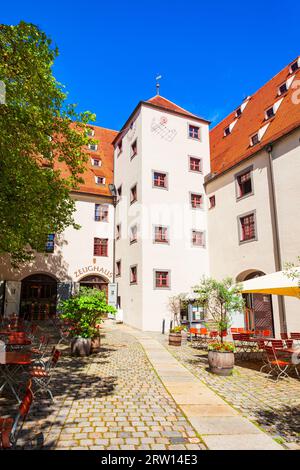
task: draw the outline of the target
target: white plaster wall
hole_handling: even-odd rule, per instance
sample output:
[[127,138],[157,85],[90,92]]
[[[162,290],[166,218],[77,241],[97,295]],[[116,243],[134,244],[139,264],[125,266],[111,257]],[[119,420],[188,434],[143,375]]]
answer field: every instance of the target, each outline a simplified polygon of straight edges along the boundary
[[[42,254],[38,253],[34,261],[23,266],[17,270],[12,269],[8,259],[2,259],[0,273],[0,280],[21,280],[31,274],[38,273],[50,274],[56,277],[58,281],[77,281],[86,275],[95,273],[102,276],[111,282],[112,281],[113,235],[113,206],[109,203],[109,222],[96,222],[94,219],[94,207],[95,203],[107,203],[107,199],[94,196],[88,196],[74,195],[76,202],[76,211],[74,215],[75,222],[81,226],[78,231],[71,227],[66,229],[64,233],[56,236],[55,243],[55,249],[53,254]],[[93,241],[94,237],[105,238],[109,238],[108,253],[108,257],[93,257]]]
[[[283,265],[287,262],[296,262],[299,255],[300,257],[300,220],[299,216],[300,212],[300,146],[299,142],[300,136],[300,131],[299,129],[274,144],[272,153],[275,185],[276,200],[277,206],[281,256]],[[291,298],[285,297],[286,311],[288,331],[300,331],[300,300]]]
[[[142,193],[141,163],[143,156],[143,145],[141,135],[142,122],[141,113],[133,118],[133,128],[124,133],[122,149],[122,153],[118,157],[118,149],[115,150],[115,177],[114,181],[117,189],[122,184],[122,198],[118,203],[116,209],[116,224],[121,224],[121,239],[116,241],[116,261],[121,260],[121,276],[116,278],[118,285],[118,294],[121,298],[121,305],[124,315],[124,322],[140,329],[142,328],[142,290],[141,288],[143,280],[142,274],[142,251],[140,242],[130,245],[129,238],[129,230],[130,226],[136,224],[140,227],[140,208]],[[135,285],[130,285],[130,265],[137,265],[137,271],[138,283]],[[137,200],[134,204],[130,205],[130,188],[137,183]],[[138,154],[131,160],[131,145],[137,138]]]
[[[207,232],[206,215],[206,202],[202,211],[190,209],[190,192],[204,193],[203,184],[203,175],[189,171],[189,154],[203,159],[203,173],[209,172],[209,153],[208,130],[207,124],[184,117],[180,117],[170,113],[157,110],[144,106],[142,110],[143,130],[142,188],[143,216],[143,244],[142,248],[143,264],[143,330],[161,330],[163,319],[170,320],[170,313],[168,309],[168,300],[170,296],[182,292],[190,292],[192,286],[198,283],[203,274],[208,272],[208,248],[192,247],[191,242],[191,232],[193,228]],[[170,289],[154,289],[154,269],[170,270],[171,282]],[[166,245],[153,243],[153,225],[163,224],[169,227],[170,244]],[[152,131],[152,124],[160,122],[161,118],[167,118],[166,127],[171,131],[176,130],[176,136],[170,141]],[[153,188],[152,183],[152,170],[160,171],[168,173],[168,190]],[[202,138],[200,142],[188,138],[188,123],[200,125]]]

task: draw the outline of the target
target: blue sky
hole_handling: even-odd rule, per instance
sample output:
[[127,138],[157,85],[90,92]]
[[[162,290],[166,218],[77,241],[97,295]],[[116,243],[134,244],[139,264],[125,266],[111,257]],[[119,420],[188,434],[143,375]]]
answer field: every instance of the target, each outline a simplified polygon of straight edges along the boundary
[[1,23],[15,24],[22,20],[35,23],[51,37],[61,52],[53,70],[57,79],[66,85],[69,95],[69,101],[77,103],[80,110],[89,109],[97,114],[97,124],[118,130],[139,101],[148,99],[155,94],[155,74],[160,73],[163,77],[161,84],[161,94],[181,106],[216,123],[240,103],[245,96],[251,94],[300,53],[299,32],[300,3],[294,2],[290,4],[275,0],[229,1],[205,1],[162,0],[86,1],[54,0],[50,2],[16,0],[1,3]]

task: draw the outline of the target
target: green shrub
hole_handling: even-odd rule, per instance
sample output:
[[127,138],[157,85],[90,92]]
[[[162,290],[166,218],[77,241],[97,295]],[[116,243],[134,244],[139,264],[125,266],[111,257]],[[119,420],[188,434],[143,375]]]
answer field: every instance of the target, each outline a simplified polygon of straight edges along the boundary
[[99,332],[99,328],[104,313],[115,313],[116,309],[114,307],[107,305],[106,296],[104,292],[97,289],[81,288],[79,293],[60,303],[59,306],[60,315],[61,319],[69,325],[70,331],[70,335],[74,337],[93,338],[97,336]]

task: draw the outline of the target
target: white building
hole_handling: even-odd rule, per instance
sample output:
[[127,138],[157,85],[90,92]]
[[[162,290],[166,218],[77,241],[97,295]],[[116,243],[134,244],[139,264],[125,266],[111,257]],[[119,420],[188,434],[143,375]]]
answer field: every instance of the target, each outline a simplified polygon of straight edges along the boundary
[[[300,113],[299,72],[300,60],[296,59],[253,95],[247,98],[226,118],[209,132],[209,123],[160,96],[139,103],[119,132],[94,126],[90,129],[99,144],[86,149],[90,157],[84,177],[85,183],[72,195],[76,202],[75,221],[81,226],[80,230],[68,229],[61,235],[49,238],[47,254],[38,254],[35,261],[17,270],[12,269],[8,258],[3,258],[0,271],[0,313],[8,315],[14,312],[40,319],[56,311],[57,300],[67,297],[81,285],[94,286],[107,290],[108,284],[115,281],[118,286],[118,304],[123,312],[125,322],[139,329],[161,331],[163,319],[168,329],[170,318],[168,302],[171,295],[189,291],[205,274],[220,279],[229,275],[238,281],[282,269],[285,262],[294,261],[300,254],[300,227],[298,214],[300,210]],[[295,299],[247,295],[247,315],[236,318],[237,326],[271,329],[278,336],[282,331],[300,331],[299,301]],[[117,192],[116,202],[108,185],[115,185]]]
[[116,221],[118,236],[116,244],[116,253],[118,292],[120,304],[124,312],[124,321],[142,330],[161,330],[163,318],[169,322],[168,300],[170,296],[182,292],[190,292],[192,286],[199,282],[202,275],[208,273],[208,260],[206,206],[203,183],[205,174],[209,173],[209,137],[208,122],[186,111],[160,96],[156,96],[148,101],[139,103],[115,139],[115,185],[119,194],[116,212]]

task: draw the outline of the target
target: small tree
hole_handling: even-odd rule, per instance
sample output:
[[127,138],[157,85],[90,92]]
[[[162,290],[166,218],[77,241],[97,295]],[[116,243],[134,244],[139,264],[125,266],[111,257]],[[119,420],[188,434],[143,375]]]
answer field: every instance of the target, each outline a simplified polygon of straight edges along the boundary
[[212,278],[203,278],[200,284],[194,287],[194,291],[198,296],[199,303],[203,305],[206,311],[206,315],[212,318],[216,323],[221,340],[223,344],[223,336],[222,332],[227,330],[231,324],[231,313],[235,311],[242,310],[244,307],[244,300],[240,294],[241,286],[235,284],[231,278],[226,278],[221,281],[218,281]]
[[115,313],[115,308],[107,304],[105,293],[102,291],[97,289],[81,288],[79,293],[60,303],[59,305],[60,315],[63,320],[69,323],[70,327],[70,335],[74,337],[79,336],[85,338],[95,338],[98,334],[99,324],[103,321],[102,317],[104,313]]
[[183,293],[181,293],[176,295],[169,297],[168,304],[169,311],[171,312],[172,316],[173,326],[175,327],[180,325],[180,313],[182,304],[186,302],[187,296],[187,294]]

